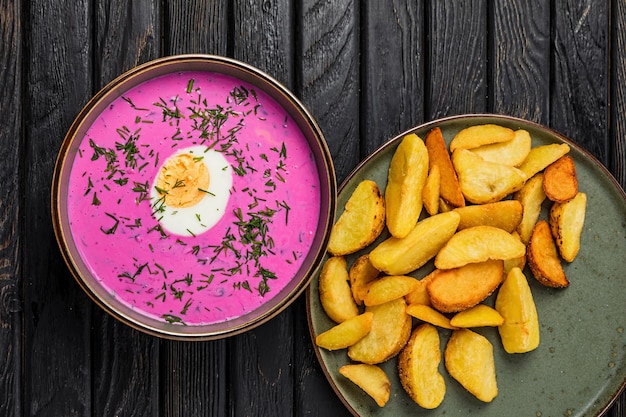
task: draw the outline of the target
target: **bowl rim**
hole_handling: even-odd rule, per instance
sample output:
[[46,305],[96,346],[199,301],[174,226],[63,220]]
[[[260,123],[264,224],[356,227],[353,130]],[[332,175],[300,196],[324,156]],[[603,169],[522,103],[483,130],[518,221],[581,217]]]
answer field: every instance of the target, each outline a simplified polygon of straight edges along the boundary
[[[285,86],[267,73],[247,63],[223,56],[206,54],[185,54],[162,57],[137,66],[123,73],[108,83],[93,96],[76,116],[65,136],[58,153],[53,174],[51,192],[51,210],[54,233],[63,258],[72,275],[79,285],[92,300],[113,317],[135,329],[154,336],[176,340],[214,340],[236,335],[260,326],[284,311],[308,286],[325,253],[336,208],[337,184],[336,175],[330,151],[322,131],[310,112],[300,100]],[[298,125],[314,154],[320,183],[320,210],[316,234],[309,252],[297,273],[281,291],[259,307],[243,315],[228,320],[202,325],[183,326],[156,320],[131,308],[109,295],[88,273],[85,265],[78,254],[69,227],[66,208],[67,200],[63,196],[73,161],[71,150],[80,144],[87,130],[105,107],[127,91],[152,78],[181,71],[191,71],[195,70],[225,74],[246,82],[263,91],[285,109]]]

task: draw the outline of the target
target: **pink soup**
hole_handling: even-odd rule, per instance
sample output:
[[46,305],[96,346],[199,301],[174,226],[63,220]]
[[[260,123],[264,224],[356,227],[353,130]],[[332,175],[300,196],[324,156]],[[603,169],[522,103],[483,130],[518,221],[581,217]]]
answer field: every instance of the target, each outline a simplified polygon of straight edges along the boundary
[[[69,184],[68,211],[71,231],[81,256],[94,276],[109,293],[130,307],[159,320],[189,325],[209,324],[229,320],[250,312],[277,295],[296,274],[311,246],[318,221],[320,196],[319,176],[311,149],[299,128],[283,108],[265,93],[244,82],[222,74],[206,72],[182,72],[163,76],[138,85],[110,104],[87,131],[73,163]],[[210,185],[194,186],[198,198],[187,207],[175,207],[165,199],[176,187],[191,184],[193,178],[177,174],[168,192],[156,179],[171,166],[166,162],[187,152],[191,163],[201,163]]]

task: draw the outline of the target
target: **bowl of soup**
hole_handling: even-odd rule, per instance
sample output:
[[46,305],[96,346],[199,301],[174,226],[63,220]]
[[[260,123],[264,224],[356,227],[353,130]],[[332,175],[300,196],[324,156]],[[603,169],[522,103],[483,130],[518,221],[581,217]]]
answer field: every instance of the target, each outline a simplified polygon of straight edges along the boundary
[[258,326],[283,311],[304,291],[324,253],[335,213],[336,179],[330,154],[320,128],[304,105],[284,86],[261,70],[234,59],[210,55],[184,55],[161,58],[136,67],[118,77],[96,94],[77,116],[64,139],[57,159],[52,186],[52,216],[56,238],[68,268],[90,298],[112,316],[137,329],[156,336],[182,340],[210,340],[234,335]]

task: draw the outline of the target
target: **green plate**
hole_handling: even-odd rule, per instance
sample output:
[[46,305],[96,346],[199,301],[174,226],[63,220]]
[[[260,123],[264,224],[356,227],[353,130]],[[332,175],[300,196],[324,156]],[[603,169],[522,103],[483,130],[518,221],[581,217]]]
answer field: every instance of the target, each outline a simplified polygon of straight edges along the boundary
[[[431,128],[440,127],[447,142],[460,130],[471,125],[494,123],[517,129],[523,128],[530,132],[534,146],[567,142],[571,148],[570,155],[575,159],[580,191],[587,193],[587,210],[580,251],[573,263],[563,265],[571,285],[565,289],[552,289],[541,286],[532,276],[528,268],[524,271],[529,281],[539,315],[541,338],[540,346],[530,353],[510,355],[504,352],[496,328],[473,329],[489,338],[493,344],[499,393],[491,403],[482,403],[464,390],[446,371],[442,363],[439,368],[446,381],[446,393],[443,403],[435,410],[425,410],[413,402],[404,391],[397,376],[396,357],[381,365],[391,380],[391,396],[386,406],[381,408],[359,388],[338,373],[339,367],[350,362],[345,350],[331,352],[315,347],[320,364],[335,392],[354,416],[431,416],[438,415],[466,417],[472,415],[484,417],[521,416],[543,417],[570,416],[600,416],[623,390],[626,377],[626,267],[623,260],[626,249],[626,195],[612,176],[593,156],[558,133],[534,123],[512,117],[489,115],[469,115],[452,117],[427,123],[402,134],[386,143],[358,166],[341,185],[337,203],[337,218],[341,215],[345,203],[359,182],[371,178],[384,191],[390,160],[403,135],[412,131],[423,138]],[[307,293],[307,309],[311,338],[335,325],[324,313],[319,300],[317,274],[313,279]],[[411,275],[421,278],[433,269],[432,261]],[[442,353],[450,334],[450,330],[440,329]],[[347,257],[348,265],[366,250]],[[547,218],[549,205],[545,203],[541,216]],[[493,295],[486,303],[493,304]]]

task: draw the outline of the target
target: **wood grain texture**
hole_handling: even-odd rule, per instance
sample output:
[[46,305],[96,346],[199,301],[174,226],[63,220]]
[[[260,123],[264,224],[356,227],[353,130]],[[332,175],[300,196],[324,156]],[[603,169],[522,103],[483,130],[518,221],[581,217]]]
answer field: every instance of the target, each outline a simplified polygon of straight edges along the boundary
[[608,165],[608,104],[609,96],[608,91],[609,81],[604,69],[608,67],[608,43],[607,30],[609,23],[609,2],[558,1],[554,3],[553,78],[551,96],[551,126],[582,145],[599,159],[603,164]]
[[0,416],[17,416],[21,414],[22,394],[21,388],[22,346],[21,334],[22,306],[20,286],[21,264],[21,230],[19,222],[21,209],[20,186],[22,139],[23,135],[22,124],[23,113],[22,98],[22,40],[23,32],[21,3],[2,0],[0,4],[0,41],[4,47],[0,49],[0,88],[4,92],[0,98],[0,108],[9,110],[0,126],[0,141],[3,145],[0,149],[0,214],[0,399]]
[[424,72],[425,58],[422,46],[424,42],[424,4],[420,1],[408,1],[387,0],[363,3],[361,28],[362,62],[361,68],[362,84],[361,140],[363,144],[360,157],[363,159],[386,141],[423,121],[424,113]]
[[360,141],[359,94],[360,83],[359,72],[359,29],[358,2],[351,0],[327,1],[303,0],[297,10],[296,18],[300,22],[298,31],[299,45],[296,63],[299,82],[296,91],[316,119],[327,141],[333,158],[338,181],[341,182],[360,160],[359,141]]
[[[119,322],[97,307],[93,314],[93,353],[92,357],[93,413],[102,416],[115,416],[124,414],[130,416],[156,416],[159,404],[157,395],[159,378],[159,343],[157,339],[138,332]],[[140,64],[159,56],[161,27],[160,10],[159,3],[144,0],[130,2],[111,0],[98,2],[95,12],[95,59],[94,89],[99,89],[124,72]],[[126,47],[120,49],[120,40]]]
[[549,96],[545,91],[549,91],[550,79],[550,10],[549,3],[541,0],[526,1],[522,0],[507,0],[490,3],[492,8],[489,59],[491,75],[490,80],[490,97],[493,97],[491,107],[493,112],[519,117],[547,125],[549,115]]
[[25,101],[27,114],[25,150],[24,218],[31,219],[24,223],[24,246],[23,282],[26,289],[24,303],[24,374],[26,414],[42,416],[87,416],[91,415],[90,335],[91,303],[75,282],[63,262],[53,235],[49,203],[50,187],[56,155],[65,134],[73,119],[90,97],[92,90],[92,68],[90,42],[93,34],[87,1],[77,1],[70,4],[35,0],[29,3],[27,88]]
[[222,55],[228,55],[228,44],[231,22],[229,18],[229,6],[232,2],[225,0],[221,0],[205,2],[191,2],[184,0],[165,1],[165,21],[169,26],[165,37],[164,54],[171,55],[193,53],[204,53]]
[[[624,1],[617,0],[612,3],[612,31],[610,63],[611,73],[610,104],[611,112],[610,135],[612,147],[609,153],[609,167],[623,189],[626,189],[626,75],[626,5]],[[623,408],[626,409],[626,400]]]
[[427,45],[429,51],[426,60],[426,78],[428,82],[426,98],[426,120],[457,114],[484,112],[488,110],[487,69],[487,9],[488,5],[485,0],[473,0],[461,2],[452,2],[430,1],[427,10],[427,30],[429,34]]

